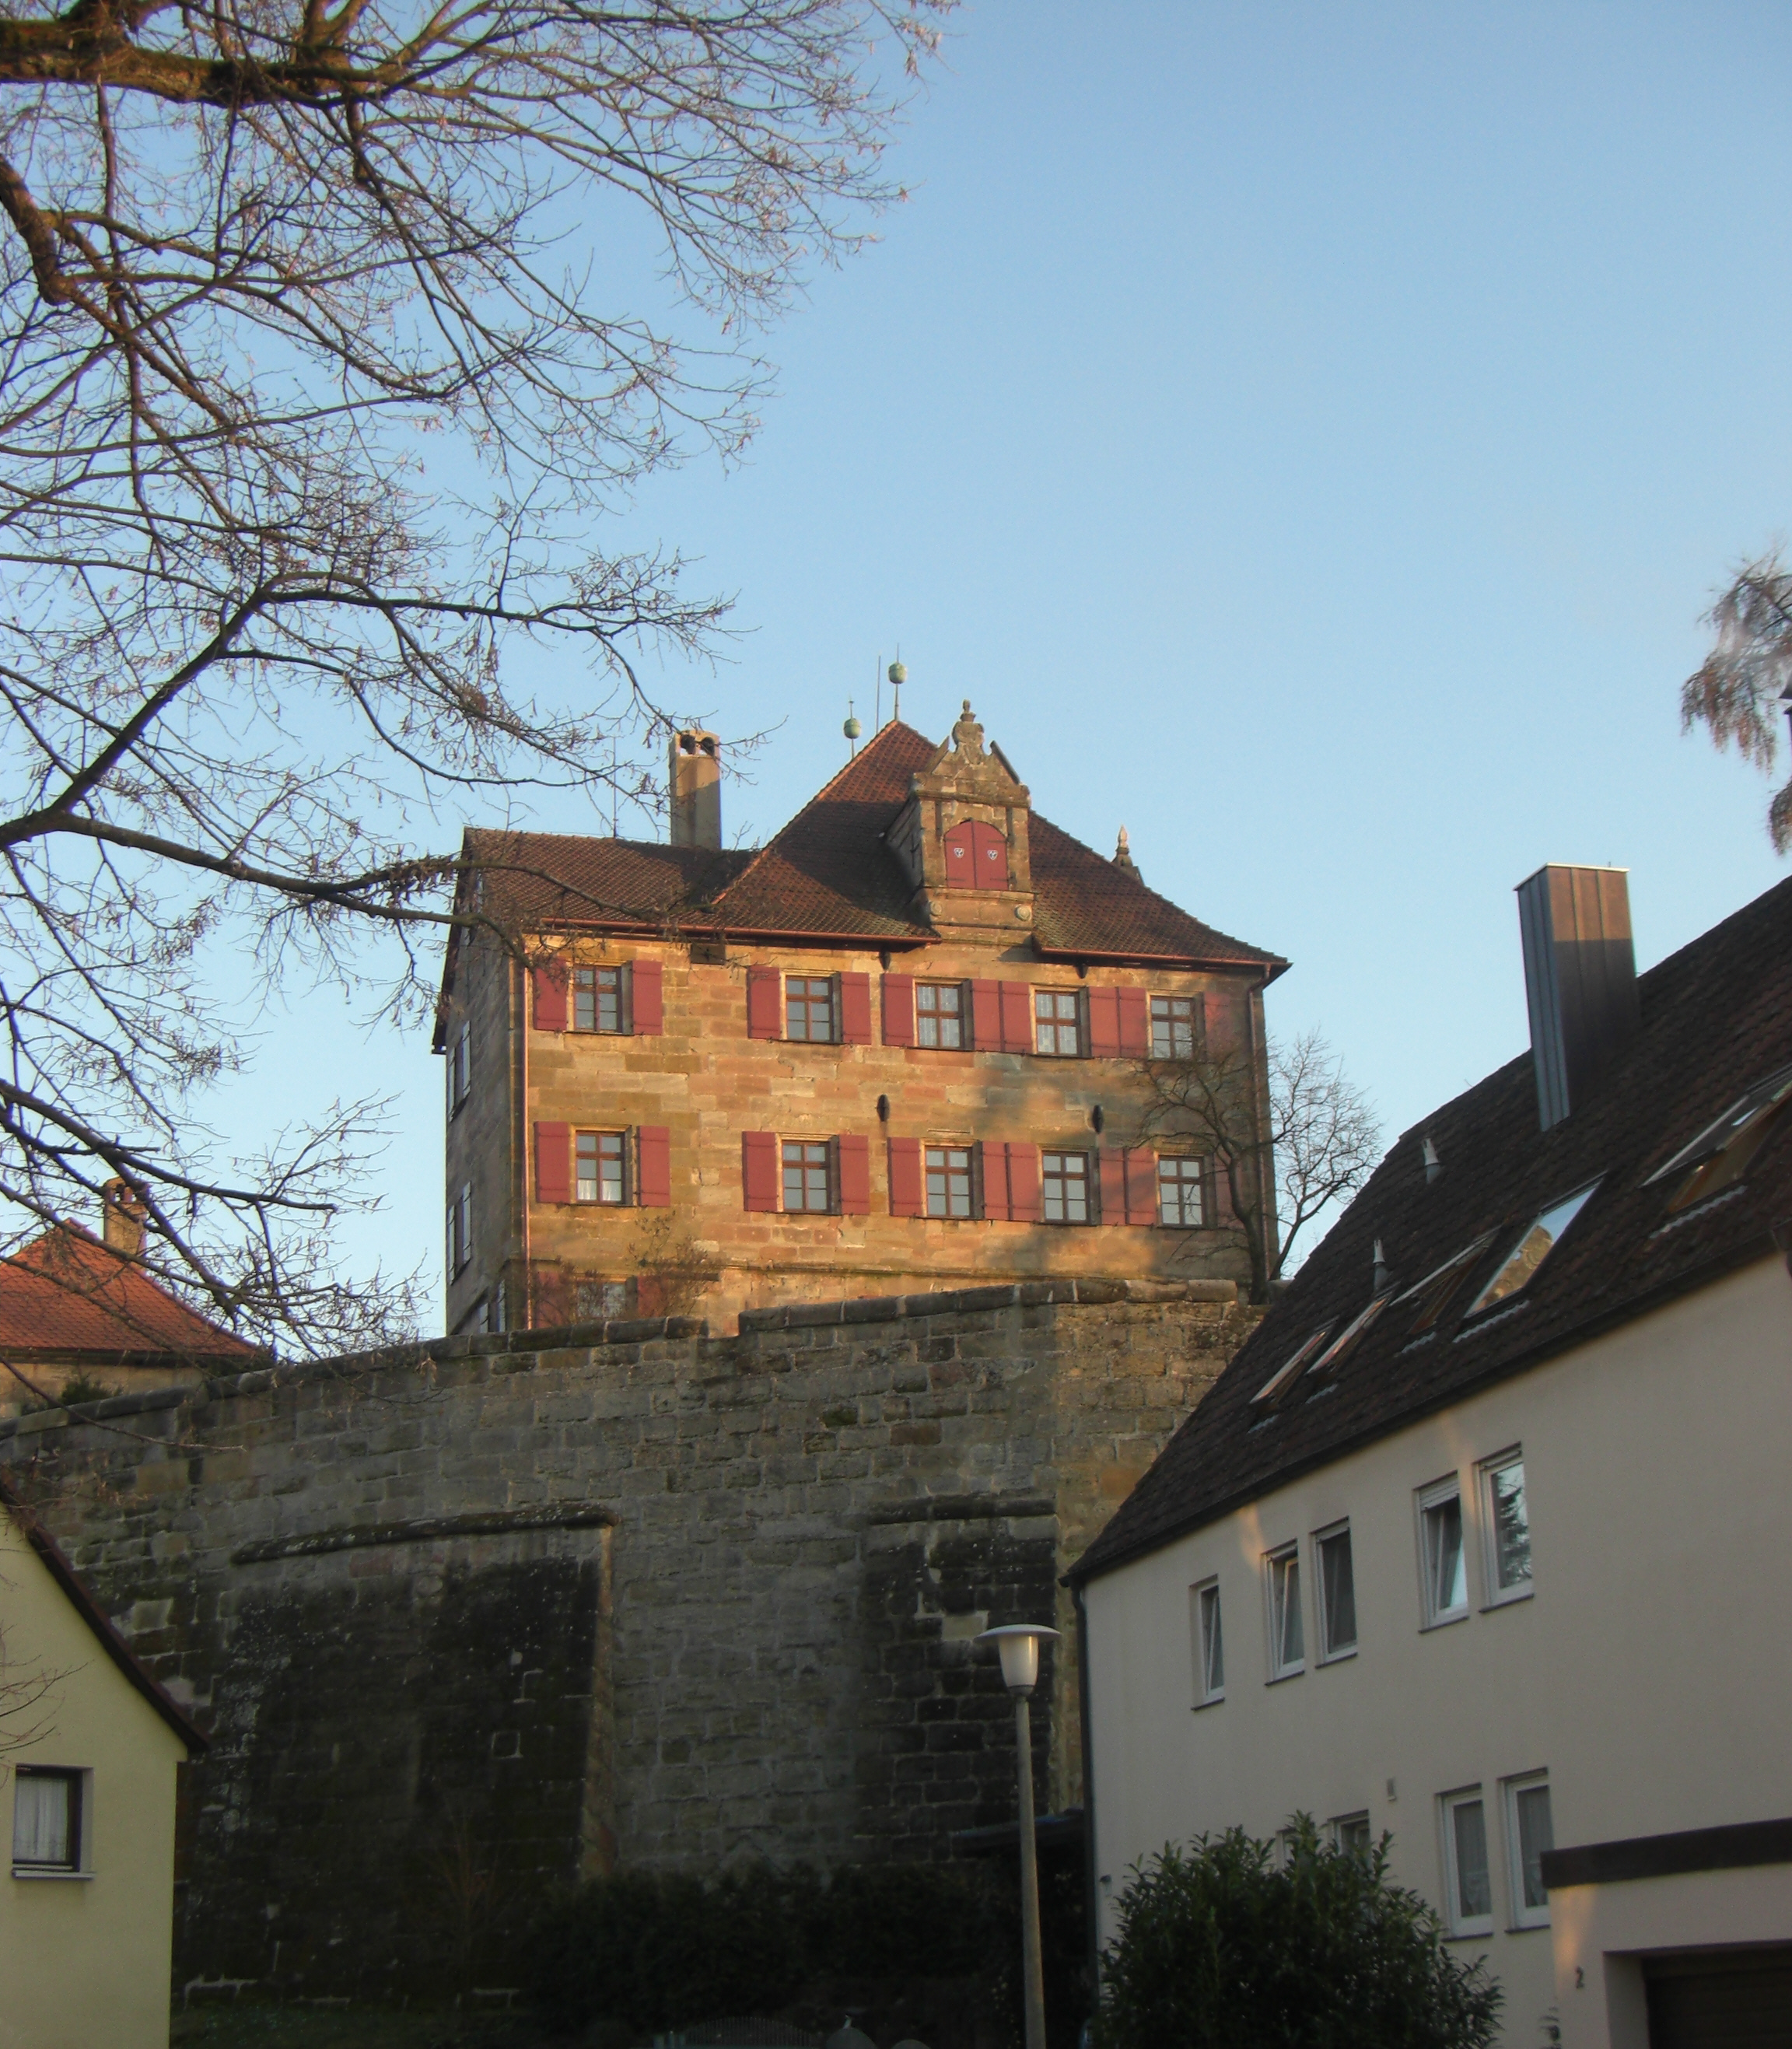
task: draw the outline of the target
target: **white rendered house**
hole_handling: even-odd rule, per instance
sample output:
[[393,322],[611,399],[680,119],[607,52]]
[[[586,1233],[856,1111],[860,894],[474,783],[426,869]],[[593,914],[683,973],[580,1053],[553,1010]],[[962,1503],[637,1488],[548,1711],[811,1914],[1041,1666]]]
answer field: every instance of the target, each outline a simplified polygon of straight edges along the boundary
[[1521,889],[1534,1048],[1407,1133],[1071,1575],[1085,1617],[1093,1857],[1104,1916],[1133,1864],[1170,1842],[1238,1824],[1267,1837],[1304,1810],[1350,1842],[1390,1834],[1393,1876],[1432,1900],[1464,1954],[1481,1955],[1505,1989],[1504,2040],[1585,2049],[1780,2049],[1792,2043],[1792,881],[1780,885],[1638,980],[1621,874],[1547,868]]

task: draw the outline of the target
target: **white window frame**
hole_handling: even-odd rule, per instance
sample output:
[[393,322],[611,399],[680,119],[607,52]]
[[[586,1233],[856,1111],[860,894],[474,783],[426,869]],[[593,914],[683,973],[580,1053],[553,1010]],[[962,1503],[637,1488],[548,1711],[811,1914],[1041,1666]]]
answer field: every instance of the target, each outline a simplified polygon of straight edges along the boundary
[[[1477,1474],[1486,1607],[1491,1608],[1531,1598],[1534,1590],[1534,1564],[1522,1581],[1505,1588],[1499,1584],[1499,1545],[1495,1486],[1496,1477],[1517,1464],[1522,1472],[1526,1466],[1522,1446],[1514,1445],[1478,1464]],[[1529,1530],[1528,1472],[1524,1479],[1527,1537]],[[1527,1542],[1527,1558],[1531,1556]]]
[[1541,1906],[1530,1906],[1526,1903],[1522,1864],[1522,1847],[1518,1814],[1518,1795],[1540,1788],[1547,1792],[1550,1785],[1547,1770],[1540,1770],[1505,1779],[1500,1783],[1502,1819],[1506,1840],[1511,1928],[1514,1930],[1548,1928],[1552,1923],[1546,1893]]
[[[1300,1544],[1296,1539],[1263,1553],[1265,1618],[1268,1639],[1268,1683],[1273,1684],[1299,1675],[1306,1670],[1305,1631]],[[1300,1654],[1296,1662],[1284,1662],[1281,1654],[1287,1610],[1285,1569],[1292,1565],[1294,1577],[1294,1608],[1300,1634]]]
[[[1467,1550],[1470,1534],[1460,1474],[1450,1474],[1415,1491],[1415,1522],[1421,1605],[1421,1627],[1426,1630],[1448,1626],[1467,1619],[1471,1611],[1468,1592],[1470,1577]],[[1427,1528],[1429,1513],[1453,1497],[1457,1502],[1463,1556],[1461,1566],[1462,1601],[1445,1609],[1434,1604],[1432,1565]]]
[[[1223,1611],[1218,1576],[1211,1576],[1190,1588],[1190,1610],[1194,1681],[1194,1705],[1198,1708],[1217,1704],[1225,1699]],[[1218,1641],[1219,1670],[1217,1685],[1213,1682],[1213,1647]],[[1210,1632],[1210,1615],[1214,1626]]]
[[[1460,1938],[1491,1936],[1495,1930],[1492,1907],[1493,1874],[1493,1849],[1488,1825],[1487,1802],[1479,1784],[1456,1789],[1440,1796],[1438,1804],[1446,1924],[1452,1936]],[[1456,1845],[1456,1812],[1459,1808],[1471,1803],[1481,1809],[1488,1899],[1487,1910],[1484,1914],[1468,1915],[1462,1912]]]
[[1367,1810],[1356,1810],[1331,1818],[1326,1825],[1330,1840],[1335,1849],[1345,1850],[1351,1847],[1346,1838],[1346,1831],[1361,1829],[1362,1851],[1366,1858],[1373,1853],[1374,1841],[1370,1814]]
[[[1343,1661],[1357,1654],[1361,1627],[1347,1642],[1334,1645],[1331,1639],[1330,1623],[1325,1588],[1323,1547],[1341,1538],[1347,1546],[1351,1546],[1351,1524],[1346,1517],[1312,1534],[1311,1546],[1313,1565],[1315,1601],[1319,1640],[1317,1662],[1323,1665]],[[1355,1598],[1354,1582],[1354,1546],[1350,1552],[1351,1567],[1351,1604],[1354,1623],[1355,1616]]]

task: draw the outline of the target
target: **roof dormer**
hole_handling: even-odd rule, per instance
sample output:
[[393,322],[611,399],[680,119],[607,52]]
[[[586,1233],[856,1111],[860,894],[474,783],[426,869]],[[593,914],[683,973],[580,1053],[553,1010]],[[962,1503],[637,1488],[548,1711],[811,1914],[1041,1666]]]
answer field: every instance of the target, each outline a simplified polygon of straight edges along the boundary
[[967,699],[948,740],[911,780],[909,797],[886,835],[915,888],[916,911],[938,931],[951,927],[966,935],[1009,937],[1032,927],[1033,898],[1028,833],[1031,797],[997,748],[988,747]]

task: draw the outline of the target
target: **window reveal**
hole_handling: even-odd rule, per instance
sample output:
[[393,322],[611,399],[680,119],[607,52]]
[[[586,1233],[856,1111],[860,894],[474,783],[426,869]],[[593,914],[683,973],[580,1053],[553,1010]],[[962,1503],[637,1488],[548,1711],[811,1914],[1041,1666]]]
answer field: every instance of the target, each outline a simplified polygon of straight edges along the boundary
[[1157,1164],[1160,1221],[1164,1226],[1179,1228],[1198,1228],[1204,1223],[1203,1162],[1197,1158],[1160,1158]]
[[921,1047],[958,1050],[963,1047],[962,986],[957,984],[938,985],[917,984],[915,988],[916,1040]]
[[577,1031],[617,1034],[624,1031],[622,999],[622,970],[619,967],[589,966],[576,968],[573,975],[573,1028]]
[[1036,990],[1034,996],[1035,1017],[1035,1050],[1039,1054],[1073,1058],[1080,1055],[1079,1001],[1076,991]]
[[926,1214],[931,1217],[968,1219],[973,1215],[971,1155],[970,1148],[928,1147],[925,1150]]
[[1151,1057],[1163,1059],[1193,1058],[1195,1044],[1195,998],[1185,997],[1153,996],[1151,999]]
[[624,1143],[623,1133],[580,1131],[576,1138],[576,1200],[583,1203],[619,1206],[624,1202]]
[[785,986],[786,1036],[790,1040],[814,1043],[832,1043],[834,1040],[833,982],[826,978],[786,977]]
[[828,1164],[829,1149],[826,1143],[786,1142],[782,1145],[783,1207],[786,1212],[826,1213],[830,1210]]
[[1088,1161],[1084,1153],[1046,1152],[1041,1154],[1042,1215],[1046,1223],[1083,1224],[1089,1221]]

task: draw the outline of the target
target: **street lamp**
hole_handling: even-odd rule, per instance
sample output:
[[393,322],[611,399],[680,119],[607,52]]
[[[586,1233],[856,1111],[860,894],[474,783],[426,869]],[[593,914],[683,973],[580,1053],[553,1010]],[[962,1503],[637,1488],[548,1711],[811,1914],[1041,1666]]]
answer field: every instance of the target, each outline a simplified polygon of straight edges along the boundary
[[998,1649],[1005,1685],[1014,1698],[1019,1781],[1019,1815],[1025,2029],[1025,2049],[1045,2049],[1045,2028],[1037,1864],[1031,1752],[1029,1700],[1038,1679],[1040,1643],[1060,1635],[1055,1629],[1040,1625],[1017,1624],[985,1631],[975,1640],[979,1643],[994,1643]]

